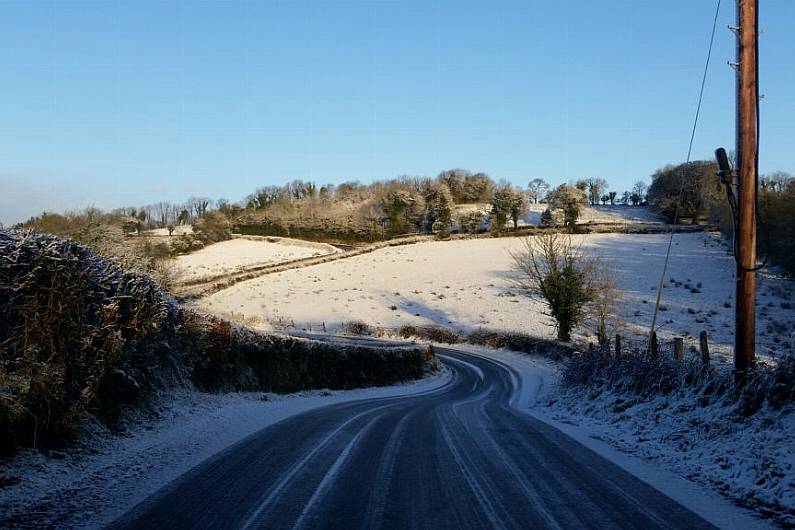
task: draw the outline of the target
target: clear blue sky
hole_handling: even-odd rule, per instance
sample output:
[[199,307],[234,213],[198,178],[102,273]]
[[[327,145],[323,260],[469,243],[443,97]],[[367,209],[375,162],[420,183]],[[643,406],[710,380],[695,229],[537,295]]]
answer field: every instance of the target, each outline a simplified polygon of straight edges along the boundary
[[[301,178],[323,183],[393,177],[402,174],[433,176],[445,168],[462,167],[522,184],[537,176],[555,182],[586,176],[602,176],[619,192],[666,163],[684,160],[715,3],[711,0],[527,0],[512,2],[410,1],[87,1],[0,1],[0,222],[11,223],[42,210],[57,211],[93,204],[104,208],[205,195],[239,200],[259,186]],[[795,42],[792,35],[795,7],[793,0],[762,0],[762,171],[795,170]],[[734,37],[725,27],[734,21],[735,1],[724,0],[694,157],[709,158],[716,145],[732,146],[734,135],[734,73],[726,64],[734,55]]]

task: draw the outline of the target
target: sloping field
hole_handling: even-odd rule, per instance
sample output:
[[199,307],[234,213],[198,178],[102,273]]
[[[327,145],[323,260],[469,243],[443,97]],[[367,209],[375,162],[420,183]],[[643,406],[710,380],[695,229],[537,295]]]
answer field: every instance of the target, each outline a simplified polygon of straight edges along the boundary
[[175,260],[180,282],[191,282],[244,270],[251,267],[334,253],[339,250],[330,245],[282,238],[264,238],[248,237],[246,238],[237,238],[213,244],[195,252],[177,257]]
[[[244,319],[266,329],[293,326],[306,329],[333,329],[344,321],[357,320],[384,327],[396,327],[406,324],[435,324],[464,329],[483,327],[516,331],[551,337],[555,331],[541,304],[526,298],[511,285],[511,251],[520,249],[521,241],[516,238],[483,239],[423,243],[382,249],[370,253],[305,268],[280,272],[242,282],[199,301],[201,307],[214,313]],[[716,354],[728,356],[733,330],[733,259],[715,234],[676,234],[659,319],[661,338],[687,334],[686,345],[696,345],[699,332],[706,329]],[[624,294],[618,308],[625,322],[623,334],[645,334],[652,319],[657,284],[668,240],[667,234],[591,234],[574,238],[587,252],[604,255]],[[795,313],[789,298],[793,296],[793,282],[761,274],[758,305],[760,354],[769,355],[789,349]]]

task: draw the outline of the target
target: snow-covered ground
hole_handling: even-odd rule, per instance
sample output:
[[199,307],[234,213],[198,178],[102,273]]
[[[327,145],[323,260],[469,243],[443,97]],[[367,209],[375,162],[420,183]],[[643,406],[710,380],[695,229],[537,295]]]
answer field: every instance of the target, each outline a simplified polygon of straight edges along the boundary
[[334,246],[284,238],[251,238],[245,237],[219,242],[192,253],[179,256],[174,260],[180,281],[193,281],[233,272],[256,266],[333,253],[339,251]]
[[179,225],[175,226],[172,234],[170,236],[167,228],[160,228],[147,230],[142,233],[147,236],[164,237],[175,237],[183,235],[188,235],[193,233],[192,225],[187,224],[185,225]]
[[695,404],[695,395],[680,399],[664,395],[649,401],[635,403],[629,396],[601,395],[583,399],[583,392],[579,390],[553,397],[548,407],[534,409],[533,414],[558,427],[567,426],[574,432],[585,432],[589,438],[601,441],[618,450],[620,455],[630,455],[721,493],[736,503],[775,518],[784,527],[795,528],[795,410],[776,412],[766,409],[743,421],[722,403],[713,403],[703,407]]
[[[202,309],[270,329],[287,325],[316,330],[323,324],[330,330],[344,321],[361,320],[380,327],[398,327],[405,324],[436,324],[465,330],[482,327],[522,332],[550,338],[554,333],[551,320],[543,314],[543,304],[527,298],[511,284],[512,251],[519,251],[523,242],[517,238],[478,239],[432,242],[388,248],[328,263],[267,275],[234,285],[199,301]],[[675,234],[658,321],[661,339],[684,335],[687,346],[696,347],[700,331],[707,330],[716,360],[730,360],[734,312],[734,260],[716,234]],[[602,255],[613,272],[624,296],[617,308],[624,322],[623,335],[645,335],[651,322],[658,282],[668,241],[667,234],[590,234],[573,238],[586,252]],[[792,349],[790,335],[795,327],[795,282],[766,273],[759,277],[758,350],[762,357],[773,356]]]
[[0,525],[7,515],[27,514],[31,527],[66,528],[95,528],[105,526],[163,486],[214,454],[258,431],[283,419],[318,407],[360,399],[415,394],[431,391],[449,383],[451,373],[445,370],[418,381],[401,385],[348,391],[316,391],[285,395],[250,393],[216,395],[193,392],[172,396],[162,402],[160,417],[153,422],[150,417],[131,423],[126,435],[114,436],[95,427],[94,436],[87,436],[83,444],[63,453],[53,452],[50,457],[32,450],[0,465],[0,476],[20,478],[20,483],[0,487]]
[[[663,222],[656,214],[644,206],[589,206],[583,206],[579,219],[579,223],[652,223],[659,224]],[[518,226],[535,226],[540,225],[541,221],[540,217],[542,212],[547,209],[548,204],[528,204],[519,219]],[[485,217],[490,210],[490,204],[465,204],[456,206],[453,217],[457,220],[459,215],[474,211],[482,211]]]
[[[657,215],[646,207],[638,206],[588,206],[582,208],[578,223],[649,223],[662,224],[663,222]],[[529,204],[520,219],[520,224],[531,225],[540,225],[540,214],[547,209],[547,204]]]

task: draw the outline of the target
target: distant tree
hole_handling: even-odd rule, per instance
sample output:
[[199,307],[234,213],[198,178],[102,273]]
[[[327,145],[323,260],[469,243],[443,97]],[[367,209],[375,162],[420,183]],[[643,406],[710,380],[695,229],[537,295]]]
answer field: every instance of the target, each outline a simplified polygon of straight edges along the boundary
[[551,227],[555,225],[555,218],[552,210],[548,207],[541,213],[540,218],[540,225],[543,227]]
[[617,197],[617,193],[618,192],[612,191],[608,193],[609,203],[610,201],[611,206],[614,205]]
[[602,195],[600,199],[602,203],[602,205],[606,205],[606,204],[610,199],[609,195],[605,194],[603,195]]
[[572,234],[576,230],[576,223],[581,213],[582,207],[587,201],[585,192],[578,188],[566,184],[562,184],[547,194],[547,200],[551,208],[556,209],[562,209],[564,213],[564,224]]
[[629,191],[624,191],[620,200],[621,205],[629,205],[631,201],[631,195]]
[[492,229],[498,231],[504,228],[509,218],[512,220],[515,229],[518,225],[518,220],[525,205],[525,200],[523,194],[507,183],[503,183],[494,190],[491,205]]
[[425,206],[424,227],[427,232],[441,232],[445,235],[452,223],[452,210],[454,203],[451,194],[447,185],[441,182],[434,182],[428,181],[425,185],[423,191],[423,197]]
[[461,214],[457,219],[462,231],[472,234],[478,233],[483,220],[483,213],[480,211],[472,211]]
[[448,188],[455,202],[459,203],[464,203],[466,178],[472,176],[467,170],[461,169],[451,169],[449,170],[443,171],[438,175],[437,180],[445,184]]
[[466,203],[471,203],[488,202],[493,192],[495,186],[493,180],[485,173],[480,172],[473,175],[469,175],[465,177],[461,198],[461,202]]
[[722,191],[715,175],[717,169],[713,161],[705,160],[691,162],[674,166],[667,166],[658,170],[654,173],[652,183],[647,192],[649,202],[653,209],[662,215],[671,223],[677,215],[679,219],[689,218],[692,224],[696,224],[701,216],[706,214],[713,202],[722,197]]
[[219,212],[211,211],[213,212],[207,212],[193,221],[192,226],[197,238],[205,244],[209,244],[220,241],[231,239],[231,224],[228,218]]
[[405,190],[396,190],[389,193],[380,200],[389,226],[389,232],[392,234],[399,234],[406,233],[409,229],[418,213],[417,209],[418,203],[417,199],[409,192]]
[[354,198],[361,188],[361,184],[357,181],[348,181],[337,185],[336,190],[336,194],[338,198],[343,199],[350,199]]
[[789,173],[781,171],[777,171],[771,174],[760,178],[760,186],[762,190],[777,193],[785,191],[795,180],[795,178]]
[[188,210],[189,209],[183,208],[180,212],[177,219],[178,224],[183,225],[187,224],[189,222],[190,218],[190,214]]
[[605,192],[608,186],[605,179],[601,178],[590,177],[586,179],[588,197],[591,205],[596,205]]
[[190,210],[194,218],[198,218],[202,216],[206,213],[211,201],[209,198],[201,197],[190,197],[187,202],[188,209]]
[[171,224],[168,224],[167,227],[168,232],[169,236],[172,236],[174,231],[175,231],[175,225]]
[[644,202],[647,186],[643,181],[639,180],[633,185],[631,199],[632,197],[632,205],[636,206]]
[[527,194],[528,198],[533,204],[537,204],[541,200],[542,200],[550,188],[548,183],[544,179],[540,178],[535,178],[529,182]]

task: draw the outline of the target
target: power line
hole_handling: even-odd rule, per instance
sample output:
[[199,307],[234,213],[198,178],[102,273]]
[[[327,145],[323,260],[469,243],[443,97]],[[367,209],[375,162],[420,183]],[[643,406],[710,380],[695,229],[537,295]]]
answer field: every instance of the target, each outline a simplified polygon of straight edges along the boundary
[[[684,168],[687,168],[691,160],[692,150],[695,136],[698,124],[705,86],[712,53],[718,18],[721,5],[721,0],[717,1],[709,43],[708,51],[703,72],[696,111],[690,137],[686,160]],[[685,177],[683,168],[680,173],[680,187],[677,200],[675,204],[674,217],[670,232],[663,268],[660,276],[652,321],[650,329],[650,334],[656,331],[656,323],[664,285],[664,280],[670,258],[675,226],[678,221],[679,209],[684,189]]]

